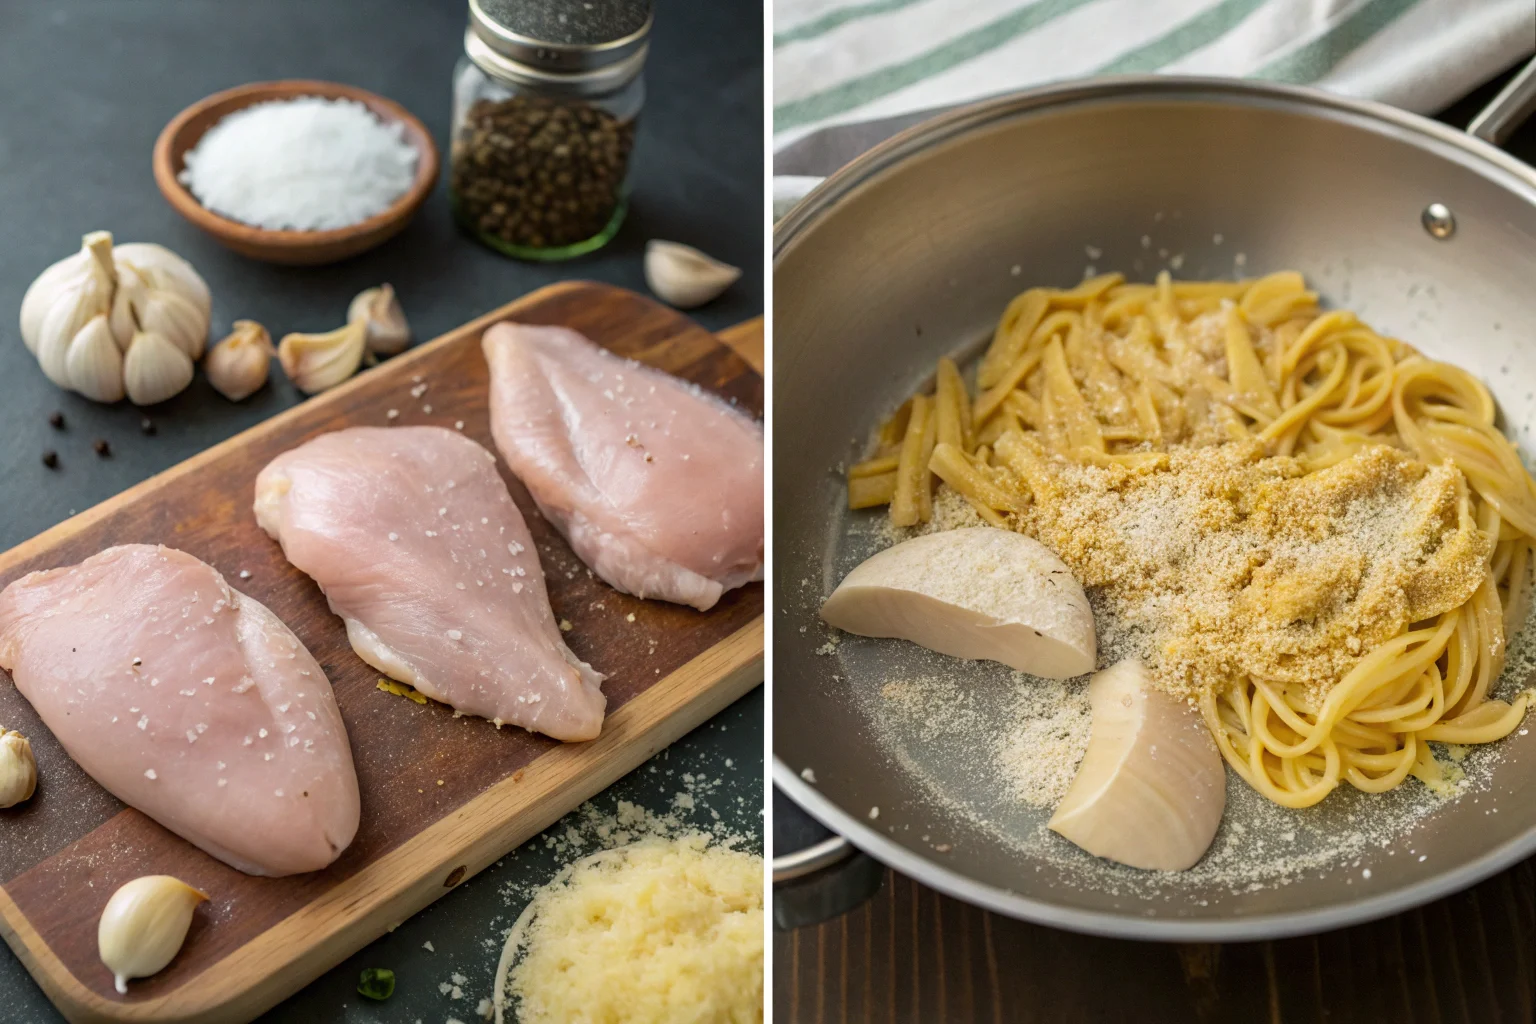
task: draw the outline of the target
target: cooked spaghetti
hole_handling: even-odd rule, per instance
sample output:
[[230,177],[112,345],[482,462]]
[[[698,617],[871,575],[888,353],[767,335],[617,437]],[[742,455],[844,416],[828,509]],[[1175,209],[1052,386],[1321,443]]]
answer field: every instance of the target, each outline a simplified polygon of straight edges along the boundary
[[1126,284],[1119,274],[1093,278],[1070,290],[1030,289],[1010,302],[976,371],[974,398],[954,362],[940,359],[932,393],[912,396],[881,429],[875,456],[848,470],[849,507],[888,505],[893,525],[916,527],[934,515],[934,485],[943,482],[993,526],[1021,530],[1050,545],[1137,639],[1159,685],[1197,702],[1228,764],[1261,793],[1285,806],[1309,807],[1345,780],[1363,791],[1384,792],[1412,774],[1438,788],[1447,780],[1428,743],[1483,744],[1508,735],[1524,717],[1527,694],[1506,702],[1491,693],[1503,667],[1506,637],[1524,622],[1536,519],[1536,483],[1496,424],[1492,396],[1472,375],[1375,332],[1348,311],[1322,311],[1300,274],[1285,272],[1247,281]]

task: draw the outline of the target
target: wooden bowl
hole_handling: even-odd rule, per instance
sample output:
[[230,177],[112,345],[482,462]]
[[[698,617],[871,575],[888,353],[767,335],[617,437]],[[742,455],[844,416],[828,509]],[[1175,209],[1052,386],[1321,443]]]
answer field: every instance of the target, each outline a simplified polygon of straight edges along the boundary
[[[183,110],[161,132],[154,147],[153,166],[157,187],[177,212],[228,248],[256,260],[289,265],[313,265],[339,261],[375,247],[402,230],[435,186],[439,160],[437,147],[422,122],[399,105],[373,93],[343,84],[306,80],[285,80],[248,84],[214,94]],[[386,210],[357,224],[335,229],[311,231],[267,230],[227,218],[204,207],[178,179],[186,154],[213,125],[232,112],[260,102],[301,96],[350,99],[362,103],[384,122],[403,124],[406,137],[419,154],[415,176],[407,192]]]

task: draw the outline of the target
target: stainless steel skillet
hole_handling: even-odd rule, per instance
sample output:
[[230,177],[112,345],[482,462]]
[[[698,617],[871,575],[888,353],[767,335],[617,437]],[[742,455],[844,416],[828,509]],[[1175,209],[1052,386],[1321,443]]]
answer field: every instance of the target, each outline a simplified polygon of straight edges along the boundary
[[[1514,735],[1474,769],[1478,790],[1423,812],[1399,830],[1377,828],[1402,807],[1338,792],[1295,827],[1232,790],[1227,857],[1295,865],[1281,877],[1146,876],[1108,871],[1041,830],[1045,813],[1009,804],[961,726],[938,705],[919,707],[916,721],[892,725],[879,694],[890,682],[951,673],[964,702],[1001,683],[983,671],[928,661],[890,642],[830,641],[815,612],[840,576],[880,544],[872,514],[846,512],[840,467],[861,455],[871,427],[929,374],[938,355],[974,350],[1011,296],[1030,284],[1072,285],[1091,267],[1147,280],[1165,266],[1182,278],[1216,278],[1301,269],[1330,303],[1354,309],[1375,325],[1473,371],[1494,390],[1512,437],[1536,453],[1536,171],[1482,141],[1398,110],[1303,89],[1224,80],[1151,77],[1076,83],[1023,93],[951,112],[899,135],[833,175],[775,229],[774,430],[775,784],[852,845],[944,892],[1010,915],[1086,932],[1149,939],[1246,940],[1321,930],[1399,911],[1471,884],[1536,850],[1536,735]],[[1479,127],[1492,137],[1529,107],[1536,84],[1528,69]],[[785,871],[789,875],[835,859],[841,844],[833,839]],[[980,733],[1008,709],[983,703],[967,712]]]

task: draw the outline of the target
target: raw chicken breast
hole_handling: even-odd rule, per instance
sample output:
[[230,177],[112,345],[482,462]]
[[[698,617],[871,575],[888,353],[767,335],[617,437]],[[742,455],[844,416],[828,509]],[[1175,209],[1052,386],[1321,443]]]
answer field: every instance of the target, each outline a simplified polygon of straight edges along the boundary
[[367,664],[460,711],[519,726],[565,741],[594,739],[600,732],[606,702],[599,688],[602,677],[568,650],[551,611],[542,570],[529,531],[486,449],[455,431],[434,427],[358,428],[323,435],[275,458],[257,477],[255,510],[259,525],[280,542],[287,559],[318,582],[332,609],[344,619],[352,647]]
[[359,790],[346,734],[330,684],[316,661],[293,633],[264,605],[231,589],[216,570],[188,554],[165,547],[135,544],[110,548],[73,567],[31,573],[0,592],[0,663],[70,755],[108,791],[210,854],[248,874],[279,876],[322,869],[351,842],[359,823]]
[[564,534],[576,554],[604,580],[622,592],[710,609],[726,591],[763,577],[763,439],[760,425],[693,385],[656,369],[618,357],[569,329],[504,323],[489,328],[481,340],[491,373],[491,419],[496,445],[546,515]]

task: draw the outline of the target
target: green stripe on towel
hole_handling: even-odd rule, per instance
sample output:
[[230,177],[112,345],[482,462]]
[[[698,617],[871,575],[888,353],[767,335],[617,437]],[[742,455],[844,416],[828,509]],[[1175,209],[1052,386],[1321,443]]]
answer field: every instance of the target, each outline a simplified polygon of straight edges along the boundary
[[774,132],[781,132],[823,120],[856,108],[934,76],[998,48],[1017,37],[1097,0],[1038,0],[1029,6],[1010,13],[906,62],[877,70],[774,108]]
[[1182,23],[1166,34],[1124,54],[1091,72],[1098,75],[1144,73],[1159,70],[1218,40],[1240,25],[1252,14],[1267,4],[1268,0],[1225,0]]
[[847,23],[900,10],[923,0],[871,0],[865,3],[853,5],[832,11],[818,18],[774,36],[773,43],[775,49],[821,36]]
[[1295,84],[1307,84],[1319,80],[1357,49],[1418,4],[1421,0],[1367,0],[1360,7],[1315,39],[1272,61],[1253,73],[1252,77]]

